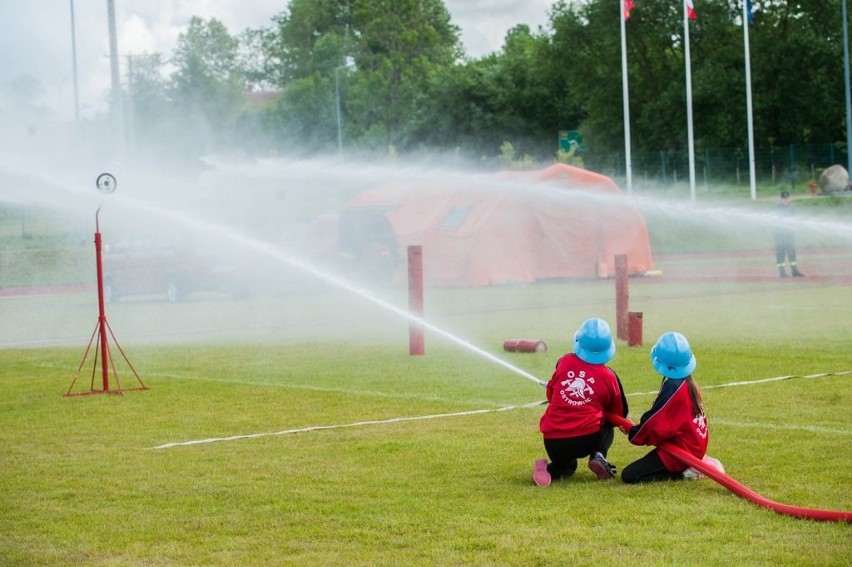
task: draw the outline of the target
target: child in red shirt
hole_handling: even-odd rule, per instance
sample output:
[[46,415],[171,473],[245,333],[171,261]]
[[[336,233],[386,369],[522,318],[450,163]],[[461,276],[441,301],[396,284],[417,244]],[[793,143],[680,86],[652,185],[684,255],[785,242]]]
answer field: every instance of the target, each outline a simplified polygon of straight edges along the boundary
[[[667,442],[683,449],[699,459],[704,459],[708,443],[708,429],[699,389],[692,376],[697,362],[685,337],[678,332],[668,332],[661,336],[651,351],[652,366],[664,377],[657,397],[652,406],[641,418],[640,423],[627,430],[622,428],[633,445],[657,445]],[[627,466],[621,474],[624,483],[684,479],[687,465],[665,452],[655,448],[643,457]]]
[[604,413],[609,411],[625,418],[629,408],[617,373],[604,364],[614,356],[615,347],[608,324],[601,319],[593,318],[584,322],[574,336],[574,352],[561,357],[547,386],[546,395],[549,404],[539,423],[545,449],[551,461],[541,459],[536,461],[533,478],[538,486],[548,486],[552,481],[575,474],[579,458],[589,456],[589,467],[600,480],[614,477],[616,469],[605,460],[607,452],[613,441],[614,429],[604,420]]

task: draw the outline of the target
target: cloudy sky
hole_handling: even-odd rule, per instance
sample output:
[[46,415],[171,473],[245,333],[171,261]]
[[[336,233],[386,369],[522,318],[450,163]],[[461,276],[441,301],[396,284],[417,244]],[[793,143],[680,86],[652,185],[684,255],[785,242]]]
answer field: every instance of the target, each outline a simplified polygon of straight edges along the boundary
[[[74,112],[71,7],[73,3],[77,59],[77,77],[80,95],[80,109],[83,116],[102,110],[110,84],[107,0],[0,0],[0,21],[4,24],[0,37],[0,83],[5,83],[26,73],[39,80],[45,89],[45,104],[63,118],[71,118]],[[170,54],[180,33],[184,31],[191,16],[215,17],[226,25],[230,33],[235,35],[247,28],[257,28],[271,25],[271,17],[283,11],[287,0],[114,0],[119,54],[154,53]],[[507,29],[524,22],[534,30],[547,25],[547,14],[555,0],[444,0],[455,24],[461,28],[461,37],[468,55],[476,57],[499,50]],[[126,59],[121,57],[123,74]]]

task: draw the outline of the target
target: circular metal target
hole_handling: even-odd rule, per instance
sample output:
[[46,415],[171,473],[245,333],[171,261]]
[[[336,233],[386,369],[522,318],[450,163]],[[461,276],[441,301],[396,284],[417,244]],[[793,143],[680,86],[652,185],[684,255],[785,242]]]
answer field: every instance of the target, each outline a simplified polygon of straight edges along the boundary
[[97,187],[100,192],[105,194],[109,194],[114,192],[117,186],[117,182],[114,176],[109,173],[101,173],[97,178],[96,183]]

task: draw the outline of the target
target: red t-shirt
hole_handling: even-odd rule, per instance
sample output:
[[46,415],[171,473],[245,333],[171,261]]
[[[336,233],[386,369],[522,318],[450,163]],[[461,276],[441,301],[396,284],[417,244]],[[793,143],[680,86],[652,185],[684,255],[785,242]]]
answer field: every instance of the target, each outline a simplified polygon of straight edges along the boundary
[[628,405],[618,376],[612,369],[602,364],[589,364],[572,353],[563,356],[557,363],[556,368],[547,386],[546,394],[549,404],[540,421],[540,430],[545,438],[553,439],[578,437],[598,432],[605,423],[604,412],[611,412],[623,417],[628,414]]

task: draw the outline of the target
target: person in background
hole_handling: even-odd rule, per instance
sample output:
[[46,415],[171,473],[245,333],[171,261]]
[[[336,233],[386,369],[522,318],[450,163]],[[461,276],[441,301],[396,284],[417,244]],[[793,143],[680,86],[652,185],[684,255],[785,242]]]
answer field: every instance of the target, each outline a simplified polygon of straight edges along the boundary
[[[642,415],[640,422],[629,429],[621,427],[633,445],[657,445],[667,442],[682,449],[722,471],[721,464],[713,458],[705,458],[708,441],[708,426],[700,391],[692,376],[697,364],[687,339],[678,332],[667,332],[660,337],[650,352],[652,366],[664,377],[659,392],[650,409]],[[643,457],[625,467],[622,473],[622,481],[629,484],[649,481],[676,480],[686,478],[700,478],[701,474],[664,451],[655,448]]]
[[782,191],[780,195],[780,201],[776,207],[776,211],[781,220],[776,227],[774,234],[776,254],[776,264],[780,277],[784,278],[789,276],[786,270],[786,264],[789,263],[792,277],[802,277],[805,275],[799,271],[797,265],[797,260],[795,236],[793,231],[789,226],[789,217],[794,214],[794,209],[790,203],[790,194],[786,191]]
[[550,460],[540,459],[535,462],[533,478],[538,486],[549,486],[551,482],[574,474],[580,458],[589,457],[588,468],[601,480],[615,477],[616,469],[605,459],[614,437],[614,428],[605,422],[604,413],[611,412],[623,417],[628,414],[628,405],[619,376],[605,364],[615,355],[615,345],[608,325],[603,319],[593,318],[585,321],[576,332],[574,338],[574,352],[561,356],[546,389],[548,406],[539,422],[545,449]]

